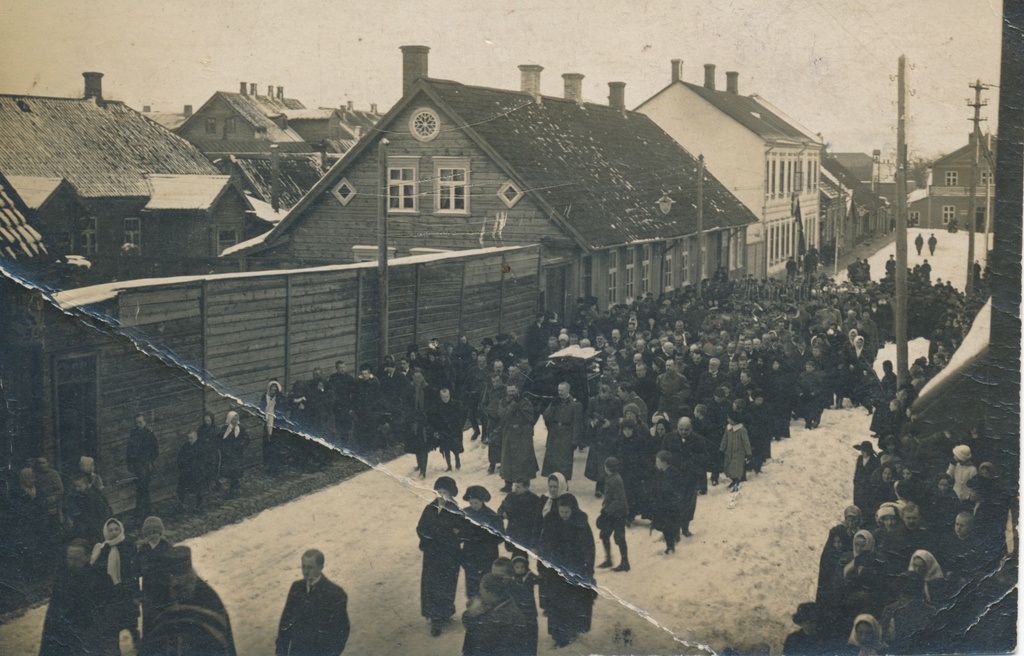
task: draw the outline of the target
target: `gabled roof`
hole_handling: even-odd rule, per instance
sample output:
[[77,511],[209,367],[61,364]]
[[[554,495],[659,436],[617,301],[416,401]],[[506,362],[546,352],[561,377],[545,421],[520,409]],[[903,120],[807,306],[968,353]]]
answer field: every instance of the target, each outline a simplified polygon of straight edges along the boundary
[[680,81],[672,84],[682,84],[720,111],[764,139],[771,141],[786,141],[805,142],[811,140],[817,143],[817,138],[806,134],[804,130],[790,123],[770,109],[765,102],[759,102],[755,96],[744,96],[726,91],[712,90],[700,85]]
[[0,174],[0,259],[18,260],[31,258],[48,253],[40,235],[28,222],[25,216],[31,212],[4,177]]
[[154,175],[149,178],[151,186],[151,194],[148,202],[143,209],[150,210],[209,210],[231,185],[231,177],[226,175],[190,176],[168,175]]
[[44,177],[7,175],[7,180],[23,201],[28,209],[37,210],[53,195],[62,184],[66,184],[65,179],[58,177]]
[[174,131],[186,122],[190,116],[182,112],[178,113],[170,112],[144,112],[144,116],[160,125],[169,131]]
[[854,202],[859,206],[869,210],[875,209],[886,205],[886,201],[859,180],[857,176],[844,167],[834,158],[830,156],[821,158],[821,165],[826,173],[852,192]]
[[[324,173],[316,155],[298,155],[279,158],[279,204],[282,209],[290,208],[323,177]],[[265,156],[251,156],[233,155],[220,160],[218,164],[224,173],[237,175],[243,189],[255,198],[265,203],[270,203],[272,199],[272,186],[273,172],[270,159]],[[281,219],[281,214],[275,223]]]
[[[939,158],[932,163],[931,167],[941,166],[961,157],[973,157],[974,144],[973,139],[969,139],[969,142],[963,146]],[[985,156],[985,148],[991,152],[992,160],[995,161],[997,141],[993,134],[987,134],[982,137],[982,143],[983,147],[979,153],[979,160],[980,166],[984,168],[988,165]]]
[[[288,112],[306,109],[300,101],[293,99],[218,91],[182,125],[190,123],[194,120],[201,120],[206,107],[217,100],[222,101],[232,108],[241,119],[255,129],[266,131],[266,140],[257,140],[257,145],[263,145],[250,152],[266,152],[270,143],[304,143],[302,137],[291,128],[282,127],[273,119],[286,120]],[[238,140],[212,140],[194,140],[195,144],[207,143],[215,148],[209,150],[200,146],[204,152],[221,152],[224,148],[236,153],[235,148],[242,142]]]
[[871,181],[874,168],[874,161],[871,155],[855,152],[846,152],[844,153],[833,153],[831,157],[838,161],[842,166],[853,174],[862,182]]
[[[590,103],[582,104],[545,96],[539,104],[527,93],[469,86],[450,81],[421,78],[380,123],[383,127],[418,96],[424,93],[469,137],[572,237],[584,248],[595,249],[638,242],[671,239],[696,233],[697,161],[645,115]],[[712,176],[705,172],[704,197],[704,224],[708,230],[742,226],[757,222],[757,218]],[[376,141],[376,132],[361,140],[291,211],[264,242],[268,246],[288,230],[311,199],[327,190],[363,150]],[[662,214],[657,203],[665,194],[674,201],[668,214]]]
[[148,197],[149,189],[146,177],[152,174],[207,175],[219,173],[202,153],[187,141],[166,130],[120,102],[106,101],[99,106],[94,100],[29,96],[0,95],[0,172],[6,175],[68,179],[81,197]]

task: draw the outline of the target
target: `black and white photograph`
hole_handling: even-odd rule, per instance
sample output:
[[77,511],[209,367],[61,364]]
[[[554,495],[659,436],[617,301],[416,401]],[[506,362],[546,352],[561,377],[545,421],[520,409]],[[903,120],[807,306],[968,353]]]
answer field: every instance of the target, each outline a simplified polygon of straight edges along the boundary
[[1014,653],[1018,646],[1021,288],[1024,217],[1024,6],[1012,0],[559,1],[181,0],[177,3],[9,0],[0,7],[0,535],[0,654],[53,656],[630,655],[772,656]]

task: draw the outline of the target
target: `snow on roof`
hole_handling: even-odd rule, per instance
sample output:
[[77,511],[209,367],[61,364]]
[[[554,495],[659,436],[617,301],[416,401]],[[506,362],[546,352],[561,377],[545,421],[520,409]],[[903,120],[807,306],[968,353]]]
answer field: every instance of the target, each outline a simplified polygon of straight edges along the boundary
[[907,198],[907,203],[912,203],[923,199],[928,197],[928,191],[927,187],[922,189],[917,189],[910,193]]
[[8,175],[7,180],[24,202],[29,209],[39,209],[61,184],[63,178],[58,177],[22,176]]
[[296,120],[321,120],[328,119],[338,110],[331,108],[308,108],[306,109],[288,109],[283,111],[289,121]]
[[206,210],[210,208],[230,182],[230,176],[220,175],[152,175],[148,178],[152,190],[150,198],[144,209],[153,210]]
[[946,366],[923,387],[919,395],[919,401],[941,386],[946,380],[959,373],[963,368],[988,347],[990,339],[992,308],[991,297],[978,313],[967,336],[953,354]]
[[[271,230],[267,230],[267,231],[255,237],[245,240],[223,250],[220,255],[222,257],[228,256],[252,246],[262,243]],[[282,213],[279,218],[284,216]],[[263,203],[259,201],[252,201],[257,202]]]
[[[162,278],[151,278],[119,281],[86,287],[63,290],[53,295],[54,300],[61,309],[70,309],[102,302],[116,298],[120,291],[140,288],[182,284],[204,280],[208,281],[279,276],[301,273],[339,271],[352,270],[377,267],[377,261],[355,263],[307,268],[182,276]],[[446,259],[465,258],[488,254],[523,250],[529,246],[510,246],[506,247],[492,247],[452,252],[432,253],[389,260],[391,266],[403,266],[427,263]]]
[[[278,210],[274,210],[271,203],[265,202],[247,193],[246,195],[252,205],[257,217],[276,226],[287,214],[287,210],[283,208]],[[231,248],[237,248],[238,245]]]

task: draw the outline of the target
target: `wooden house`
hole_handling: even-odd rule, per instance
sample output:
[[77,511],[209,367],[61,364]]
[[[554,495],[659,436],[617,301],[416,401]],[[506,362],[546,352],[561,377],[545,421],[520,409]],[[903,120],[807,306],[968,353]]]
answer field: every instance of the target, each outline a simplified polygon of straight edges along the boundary
[[55,98],[9,95],[0,95],[0,171],[33,211],[32,221],[56,257],[74,255],[92,266],[80,268],[75,284],[143,276],[181,274],[225,265],[217,256],[225,248],[262,231],[245,196],[193,146],[122,103],[103,99],[99,73],[87,73],[85,98]]
[[[404,52],[404,95],[375,128],[358,142],[265,238],[233,253],[251,269],[354,261],[361,250],[377,248],[378,196],[386,195],[389,246],[401,256],[416,248],[467,249],[493,245],[538,244],[542,246],[540,279],[543,307],[563,313],[578,296],[594,296],[602,306],[696,282],[727,262],[740,263],[733,271],[742,275],[745,230],[757,218],[710,174],[703,181],[706,270],[697,273],[697,160],[646,116],[624,109],[624,83],[611,83],[609,105],[583,101],[581,74],[565,74],[565,98],[539,94],[541,66],[522,66],[522,89],[513,91],[479,87],[427,77],[427,47],[406,45]],[[378,169],[378,156],[384,135],[388,138],[386,172]]]
[[992,208],[995,189],[994,164],[996,155],[994,138],[990,133],[979,140],[970,135],[967,144],[933,162],[928,172],[927,187],[911,192],[908,198],[908,223],[932,230],[947,229],[954,218],[960,229],[968,229],[971,200],[970,190],[973,160],[978,157],[978,176],[975,182],[974,216],[976,232],[991,232],[992,220]]

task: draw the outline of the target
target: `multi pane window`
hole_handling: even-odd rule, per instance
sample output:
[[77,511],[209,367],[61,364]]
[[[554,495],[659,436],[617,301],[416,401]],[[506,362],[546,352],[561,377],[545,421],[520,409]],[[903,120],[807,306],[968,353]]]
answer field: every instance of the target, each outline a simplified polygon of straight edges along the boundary
[[980,173],[980,185],[985,186],[990,185],[992,181],[991,178],[991,172],[988,170],[981,170]]
[[236,131],[236,117],[229,117],[225,119],[225,132],[230,134]]
[[124,218],[124,235],[123,244],[141,248],[141,222],[139,218]]
[[680,251],[680,264],[679,268],[680,274],[680,284],[683,285],[688,284],[690,280],[689,261],[689,251],[687,246],[685,243]]
[[958,171],[945,171],[945,186],[958,186]]
[[956,212],[955,206],[951,205],[944,205],[942,208],[942,224],[945,225],[955,218]]
[[635,289],[634,286],[635,254],[635,249],[626,247],[625,283],[625,288],[624,292],[627,299],[633,298]]
[[652,248],[649,244],[642,247],[640,274],[640,293],[645,294],[650,291],[650,275]]
[[662,266],[662,278],[664,291],[672,291],[674,288],[674,269],[673,271],[675,246],[668,246],[665,250]]
[[81,251],[84,256],[89,256],[97,253],[97,219],[94,217],[87,217],[84,222],[84,226],[81,235]]
[[390,163],[388,171],[388,206],[389,212],[416,212],[418,208],[418,191],[417,168],[414,162],[397,160]]
[[619,259],[617,250],[611,250],[607,252],[608,254],[608,301],[612,304],[618,303],[618,273]]
[[470,175],[468,162],[464,160],[455,161],[448,158],[435,158],[435,166],[436,210],[440,212],[451,212],[464,213],[469,211],[469,179]]
[[218,242],[217,251],[219,255],[226,249],[237,244],[238,242],[238,237],[237,230],[233,229],[222,229],[218,231]]

